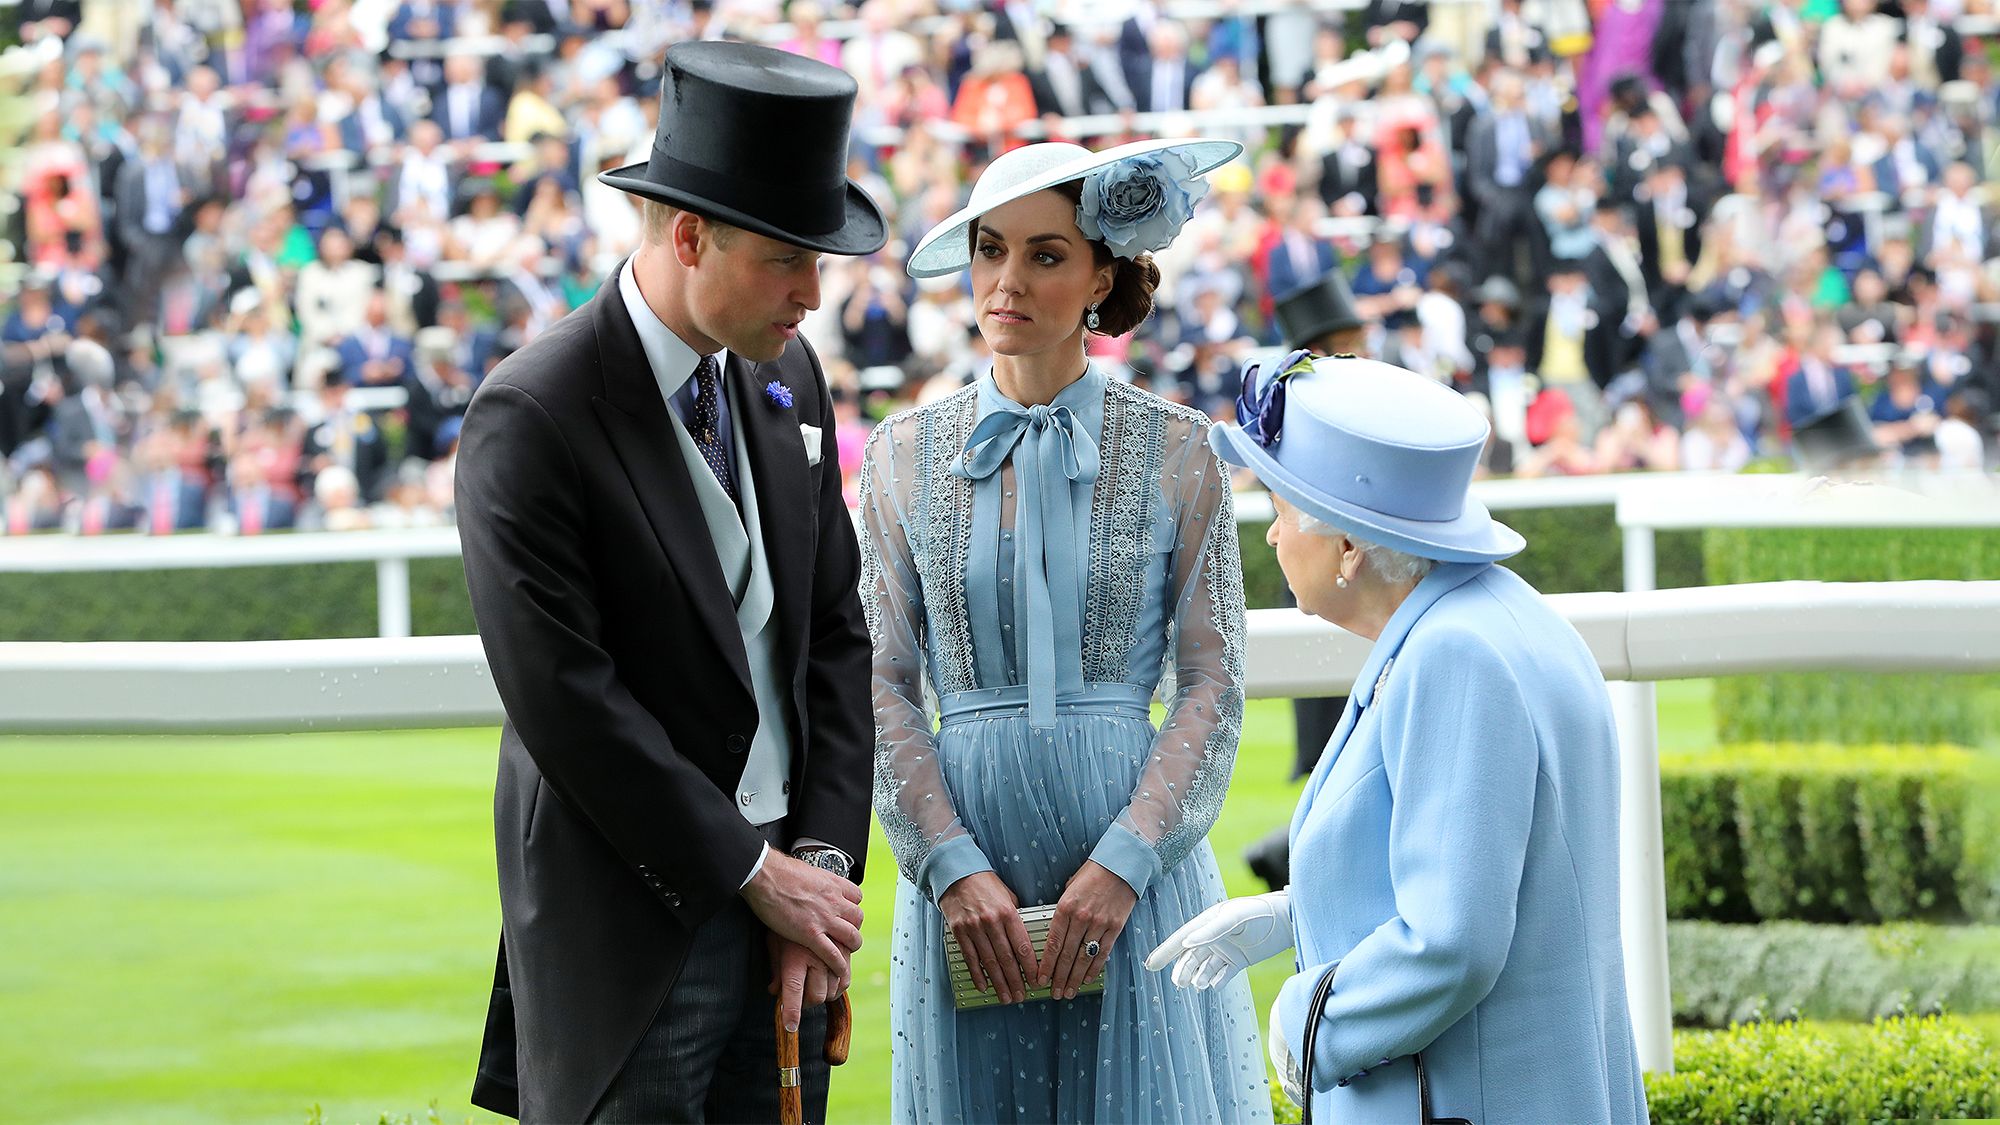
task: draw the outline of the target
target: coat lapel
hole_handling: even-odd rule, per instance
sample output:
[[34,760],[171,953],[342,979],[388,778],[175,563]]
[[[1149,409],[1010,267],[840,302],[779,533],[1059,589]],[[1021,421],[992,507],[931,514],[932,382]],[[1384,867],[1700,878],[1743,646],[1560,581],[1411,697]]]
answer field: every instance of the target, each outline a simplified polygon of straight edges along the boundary
[[[797,408],[781,406],[766,395],[765,387],[778,376],[777,364],[752,364],[731,353],[725,382],[731,389],[731,407],[736,437],[743,443],[754,476],[759,522],[774,595],[772,615],[777,627],[779,667],[794,667],[805,630],[817,522]],[[789,387],[793,396],[816,393],[813,387]]]
[[591,303],[605,394],[593,402],[614,450],[631,481],[655,537],[685,588],[694,610],[741,681],[748,686],[751,681],[742,637],[735,620],[734,601],[709,536],[692,477],[673,435],[672,421],[619,290],[615,270]]

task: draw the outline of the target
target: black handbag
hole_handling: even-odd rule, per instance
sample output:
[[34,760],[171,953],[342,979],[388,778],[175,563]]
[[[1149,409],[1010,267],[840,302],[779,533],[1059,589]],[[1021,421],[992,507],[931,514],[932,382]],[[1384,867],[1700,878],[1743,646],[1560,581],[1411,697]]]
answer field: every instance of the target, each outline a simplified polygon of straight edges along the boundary
[[[1302,1108],[1302,1125],[1312,1125],[1313,1082],[1312,1078],[1317,1036],[1325,1004],[1331,995],[1338,967],[1337,963],[1326,971],[1315,988],[1303,1040],[1302,1084],[1305,1102]],[[1426,1071],[1420,1052],[1412,1056],[1415,1072],[1422,1125],[1473,1125],[1467,1118],[1438,1118],[1433,1115]]]

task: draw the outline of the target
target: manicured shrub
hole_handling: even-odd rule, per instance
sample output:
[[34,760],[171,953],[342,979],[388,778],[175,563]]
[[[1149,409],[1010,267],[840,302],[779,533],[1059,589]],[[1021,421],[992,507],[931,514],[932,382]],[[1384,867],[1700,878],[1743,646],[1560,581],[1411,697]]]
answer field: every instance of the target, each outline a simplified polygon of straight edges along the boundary
[[[1671,917],[1729,921],[1776,919],[1840,922],[1963,918],[1974,903],[1984,912],[1994,910],[1994,858],[1985,833],[1968,854],[1967,816],[1983,817],[2000,792],[1970,753],[1953,747],[1850,747],[1822,744],[1789,746],[1755,744],[1662,758],[1662,811],[1667,905]],[[1962,900],[1960,881],[1972,883],[1972,904]]]
[[1915,923],[1863,926],[1776,922],[1746,925],[1677,920],[1669,924],[1669,960],[1675,1023],[1682,1026],[1718,1027],[1765,1018],[1801,1018],[1862,1021],[1899,1014],[2000,1012],[2000,928],[1985,926],[1937,926]]

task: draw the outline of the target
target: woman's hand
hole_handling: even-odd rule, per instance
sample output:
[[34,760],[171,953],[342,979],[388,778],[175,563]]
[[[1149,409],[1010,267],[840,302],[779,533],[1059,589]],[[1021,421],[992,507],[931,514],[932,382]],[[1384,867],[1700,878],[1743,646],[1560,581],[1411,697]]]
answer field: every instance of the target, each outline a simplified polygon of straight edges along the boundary
[[[1074,999],[1080,986],[1100,973],[1138,898],[1127,883],[1097,862],[1087,860],[1067,885],[1055,912],[1039,966],[1039,983],[1053,988],[1055,999]],[[1094,957],[1084,948],[1093,941],[1097,946]]]
[[939,910],[962,948],[976,989],[995,992],[1004,1003],[1016,1003],[1026,998],[1026,980],[1032,978],[1037,963],[1031,940],[1019,915],[1017,898],[995,872],[985,871],[969,875],[952,884],[938,900]]

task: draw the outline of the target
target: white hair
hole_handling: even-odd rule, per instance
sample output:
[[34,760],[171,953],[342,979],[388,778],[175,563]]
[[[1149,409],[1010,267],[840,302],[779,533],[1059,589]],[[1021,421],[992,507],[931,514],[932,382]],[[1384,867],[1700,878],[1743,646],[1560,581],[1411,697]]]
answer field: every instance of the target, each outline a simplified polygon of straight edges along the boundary
[[1330,523],[1316,518],[1294,506],[1292,510],[1299,530],[1305,533],[1330,537],[1344,535],[1354,547],[1362,553],[1365,566],[1379,578],[1393,584],[1418,582],[1428,575],[1435,564],[1434,560],[1403,552],[1367,541]]

